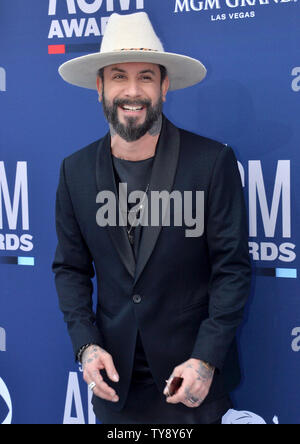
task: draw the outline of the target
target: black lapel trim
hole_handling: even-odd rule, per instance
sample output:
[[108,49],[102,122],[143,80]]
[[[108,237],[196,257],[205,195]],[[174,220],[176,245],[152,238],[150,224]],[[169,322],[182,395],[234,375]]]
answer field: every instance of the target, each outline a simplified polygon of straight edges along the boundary
[[[170,193],[173,187],[178,160],[180,147],[180,134],[178,129],[164,117],[162,129],[158,143],[152,170],[148,196],[149,200],[151,191],[161,191],[165,190]],[[141,274],[153,251],[162,228],[162,226],[143,226],[142,233],[137,261],[134,285],[135,285]],[[164,214],[161,219],[164,220]]]
[[107,226],[109,234],[122,262],[131,276],[134,277],[135,273],[136,264],[133,251],[129,241],[125,226],[118,226],[119,216],[119,207],[118,194],[115,181],[111,155],[111,138],[109,132],[100,142],[98,147],[96,161],[96,180],[98,192],[106,190],[113,192],[116,196],[117,218],[117,226]]

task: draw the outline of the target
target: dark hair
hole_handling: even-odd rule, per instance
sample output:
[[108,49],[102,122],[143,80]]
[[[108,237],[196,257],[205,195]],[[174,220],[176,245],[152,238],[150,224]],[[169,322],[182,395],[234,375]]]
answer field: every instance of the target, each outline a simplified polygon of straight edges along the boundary
[[[165,79],[167,75],[167,70],[164,66],[160,65],[159,65],[161,76],[161,85]],[[104,68],[102,68],[98,70],[97,74],[100,78],[104,83]]]

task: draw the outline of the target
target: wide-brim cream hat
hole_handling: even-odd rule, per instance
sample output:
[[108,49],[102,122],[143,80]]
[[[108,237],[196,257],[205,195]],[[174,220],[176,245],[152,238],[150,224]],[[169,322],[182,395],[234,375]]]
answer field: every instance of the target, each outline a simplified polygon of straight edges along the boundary
[[67,82],[77,86],[96,90],[96,80],[98,71],[103,67],[119,63],[138,62],[152,63],[162,65],[166,68],[170,82],[170,90],[175,90],[185,88],[196,84],[202,81],[206,75],[206,69],[200,61],[190,57],[173,53],[165,52],[162,44],[155,32],[148,16],[145,12],[133,13],[135,14],[123,15],[113,13],[108,21],[101,45],[100,52],[91,54],[70,60],[60,66],[59,71],[62,78]]

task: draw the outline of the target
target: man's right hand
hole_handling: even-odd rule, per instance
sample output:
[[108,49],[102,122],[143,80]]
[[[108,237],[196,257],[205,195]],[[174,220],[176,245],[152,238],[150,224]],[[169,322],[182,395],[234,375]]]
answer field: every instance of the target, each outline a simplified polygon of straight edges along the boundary
[[93,388],[93,393],[100,398],[114,402],[118,402],[119,398],[114,389],[109,386],[103,379],[101,375],[100,370],[106,369],[105,370],[108,376],[112,381],[117,382],[119,381],[119,377],[114,365],[112,357],[109,353],[102,348],[96,345],[92,345],[86,349],[83,354],[82,359],[83,377],[86,383],[89,384],[93,381],[96,385],[94,389]]

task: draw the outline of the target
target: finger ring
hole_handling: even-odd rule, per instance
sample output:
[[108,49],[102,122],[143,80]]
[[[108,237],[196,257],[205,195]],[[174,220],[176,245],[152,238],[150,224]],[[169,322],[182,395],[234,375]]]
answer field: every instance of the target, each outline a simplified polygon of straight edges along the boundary
[[92,392],[95,387],[96,387],[96,383],[94,381],[92,382],[88,385],[88,387]]
[[198,399],[197,399],[193,397],[192,397],[188,399],[188,401],[194,404],[198,402]]

